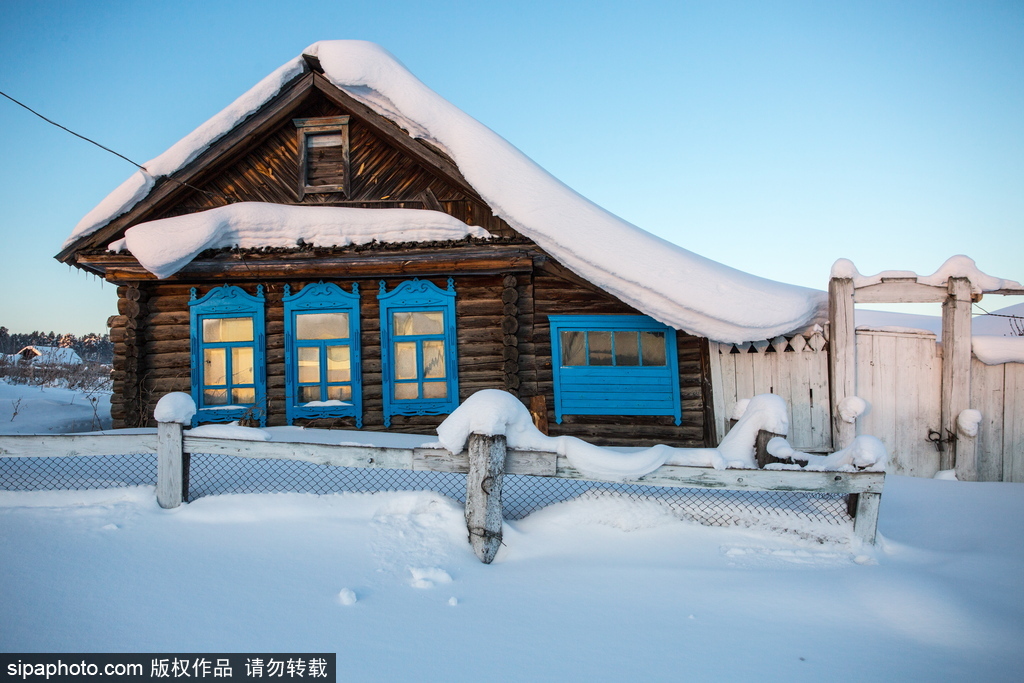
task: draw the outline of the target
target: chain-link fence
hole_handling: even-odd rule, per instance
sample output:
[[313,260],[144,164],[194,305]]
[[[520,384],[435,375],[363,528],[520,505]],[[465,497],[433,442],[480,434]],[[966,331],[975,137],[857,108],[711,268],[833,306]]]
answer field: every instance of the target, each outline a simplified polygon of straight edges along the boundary
[[[754,526],[777,521],[780,528],[806,523],[843,526],[851,521],[845,495],[807,492],[779,492],[663,487],[595,482],[524,475],[504,475],[502,498],[506,519],[518,520],[544,507],[575,498],[619,497],[631,500],[657,502],[681,518],[712,526]],[[430,490],[464,503],[467,483],[465,474],[391,469],[340,467],[289,460],[247,458],[223,455],[192,454],[188,471],[188,500],[228,493],[281,492],[332,493]],[[156,457],[153,453],[132,455],[23,458],[0,458],[0,490],[92,489],[156,484]]]
[[0,457],[0,490],[22,491],[43,490],[73,490],[118,488],[128,486],[155,485],[157,477],[157,457],[153,452],[128,455],[109,455],[58,457]]

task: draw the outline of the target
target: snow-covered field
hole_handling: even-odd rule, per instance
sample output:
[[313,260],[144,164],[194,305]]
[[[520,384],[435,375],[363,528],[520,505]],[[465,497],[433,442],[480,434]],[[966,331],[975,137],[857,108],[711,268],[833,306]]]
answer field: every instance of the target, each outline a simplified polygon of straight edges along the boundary
[[503,547],[493,565],[481,565],[469,549],[460,505],[432,493],[229,495],[201,498],[172,511],[158,508],[152,487],[97,491],[0,492],[0,651],[338,652],[339,680],[393,681],[490,680],[935,680],[1018,681],[1024,668],[1024,598],[1019,582],[1024,573],[1024,485],[914,479],[890,476],[882,499],[879,547],[865,548],[848,539],[827,545],[762,530],[701,527],[678,519],[656,504],[604,498],[565,502],[506,525]]

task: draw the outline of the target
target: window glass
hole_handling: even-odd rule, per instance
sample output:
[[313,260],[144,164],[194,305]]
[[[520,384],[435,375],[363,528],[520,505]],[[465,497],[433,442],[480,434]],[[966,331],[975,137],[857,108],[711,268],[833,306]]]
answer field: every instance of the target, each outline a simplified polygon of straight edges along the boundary
[[646,332],[641,332],[641,339],[643,363],[644,366],[666,366],[666,349],[665,336],[664,332]]
[[254,381],[253,350],[251,347],[236,347],[231,349],[232,365],[232,384],[252,384]]
[[227,389],[205,389],[203,393],[205,405],[227,405]]
[[443,334],[444,330],[443,319],[443,311],[430,311],[422,312],[417,311],[413,312],[393,312],[393,333],[398,336]]
[[429,378],[445,378],[445,368],[444,343],[442,340],[426,340],[422,342],[424,373],[424,377]]
[[315,385],[313,386],[305,386],[299,387],[299,398],[300,402],[305,403],[312,401],[317,401],[321,400],[321,390],[319,385]]
[[412,382],[410,383],[399,383],[395,384],[394,392],[395,400],[409,400],[419,398],[418,385],[417,383]]
[[226,365],[226,350],[223,348],[208,348],[204,350],[204,379],[206,385],[225,385],[227,372]]
[[327,386],[328,400],[336,400],[347,401],[351,399],[352,393],[351,387],[346,385],[346,386]]
[[340,312],[332,313],[306,313],[296,315],[296,338],[303,340],[343,339],[349,338],[349,324],[348,313]]
[[561,363],[564,366],[581,366],[586,364],[585,347],[585,332],[579,331],[561,331],[562,360]]
[[320,370],[319,347],[300,347],[297,349],[298,363],[298,381],[302,383],[320,382]]
[[589,364],[593,366],[607,366],[612,365],[611,340],[611,332],[605,331],[591,331],[587,333],[588,340]]
[[615,366],[635,366],[639,365],[638,333],[634,331],[614,331],[615,355]]
[[327,349],[327,382],[346,382],[351,380],[351,374],[350,349],[346,346],[329,346]]
[[416,342],[400,342],[394,344],[395,354],[395,379],[400,380],[417,379]]
[[232,390],[232,404],[250,404],[255,402],[255,390],[252,388],[236,388]]
[[203,339],[204,343],[227,342],[238,342],[253,341],[253,321],[251,317],[233,317],[231,318],[204,318],[202,322],[203,330]]
[[445,382],[424,382],[423,387],[424,398],[447,398],[447,386]]

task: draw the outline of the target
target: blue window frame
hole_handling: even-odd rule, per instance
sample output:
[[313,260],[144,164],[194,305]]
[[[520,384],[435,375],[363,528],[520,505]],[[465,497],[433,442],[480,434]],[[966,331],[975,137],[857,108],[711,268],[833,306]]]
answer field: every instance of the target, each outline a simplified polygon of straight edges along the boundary
[[681,407],[675,330],[644,316],[634,315],[608,316],[566,316],[549,316],[550,324],[556,422],[561,423],[564,415],[673,415],[676,424],[681,424]]
[[381,280],[379,290],[384,420],[385,426],[390,426],[392,415],[435,415],[451,413],[458,405],[458,389],[455,320],[455,292],[453,279],[449,278],[447,291],[429,282],[416,279],[402,283],[387,293],[385,281]]
[[283,299],[285,322],[285,368],[287,421],[290,425],[297,418],[320,418],[355,417],[357,429],[362,427],[362,400],[358,285],[353,283],[351,294],[333,284],[322,282],[306,286],[298,293],[292,295],[287,284]]
[[228,422],[244,418],[257,419],[262,426],[266,423],[266,377],[263,287],[259,286],[254,297],[238,287],[225,285],[213,289],[201,298],[196,299],[196,289],[192,287],[189,301],[192,363],[191,378],[192,395],[198,409],[192,424],[204,422]]

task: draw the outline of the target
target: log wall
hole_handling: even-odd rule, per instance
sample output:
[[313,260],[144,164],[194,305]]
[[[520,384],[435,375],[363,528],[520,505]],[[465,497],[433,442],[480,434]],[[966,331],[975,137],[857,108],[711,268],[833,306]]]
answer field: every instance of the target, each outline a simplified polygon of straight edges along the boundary
[[680,447],[701,447],[712,444],[712,426],[706,415],[709,405],[708,340],[677,332],[677,349],[681,396],[682,422],[678,427],[670,416],[633,416],[565,415],[560,425],[555,420],[549,315],[636,315],[641,313],[611,296],[572,277],[537,271],[533,280],[534,315],[533,338],[537,392],[546,398],[549,429],[551,435],[573,435],[599,445],[616,446],[646,445],[660,443]]
[[[601,445],[647,445],[662,443],[679,446],[702,446],[710,442],[705,395],[708,383],[706,341],[680,333],[677,337],[683,420],[678,427],[670,417],[566,416],[561,425],[555,423],[548,315],[565,313],[588,314],[637,314],[634,310],[606,294],[549,274],[521,272],[455,276],[460,401],[481,389],[504,389],[518,396],[526,403],[540,394],[545,400],[551,435],[571,434]],[[126,313],[111,319],[116,354],[112,414],[116,427],[154,425],[152,411],[158,398],[171,391],[190,392],[190,341],[189,314],[190,284],[150,281],[119,288],[119,309]],[[359,279],[364,430],[383,430],[378,279]],[[267,425],[285,425],[284,321],[282,299],[285,282],[250,279],[231,282],[252,294],[259,283],[264,286],[265,303],[268,411]],[[393,416],[390,431],[430,434],[445,416]],[[355,428],[354,417],[304,421],[298,424],[328,428]],[[408,277],[386,277],[388,291]],[[331,279],[349,292],[353,280]],[[290,280],[293,293],[310,281]],[[197,285],[197,296],[204,296],[213,285]],[[427,278],[443,289],[448,278]],[[131,296],[144,301],[146,306],[135,306]]]

